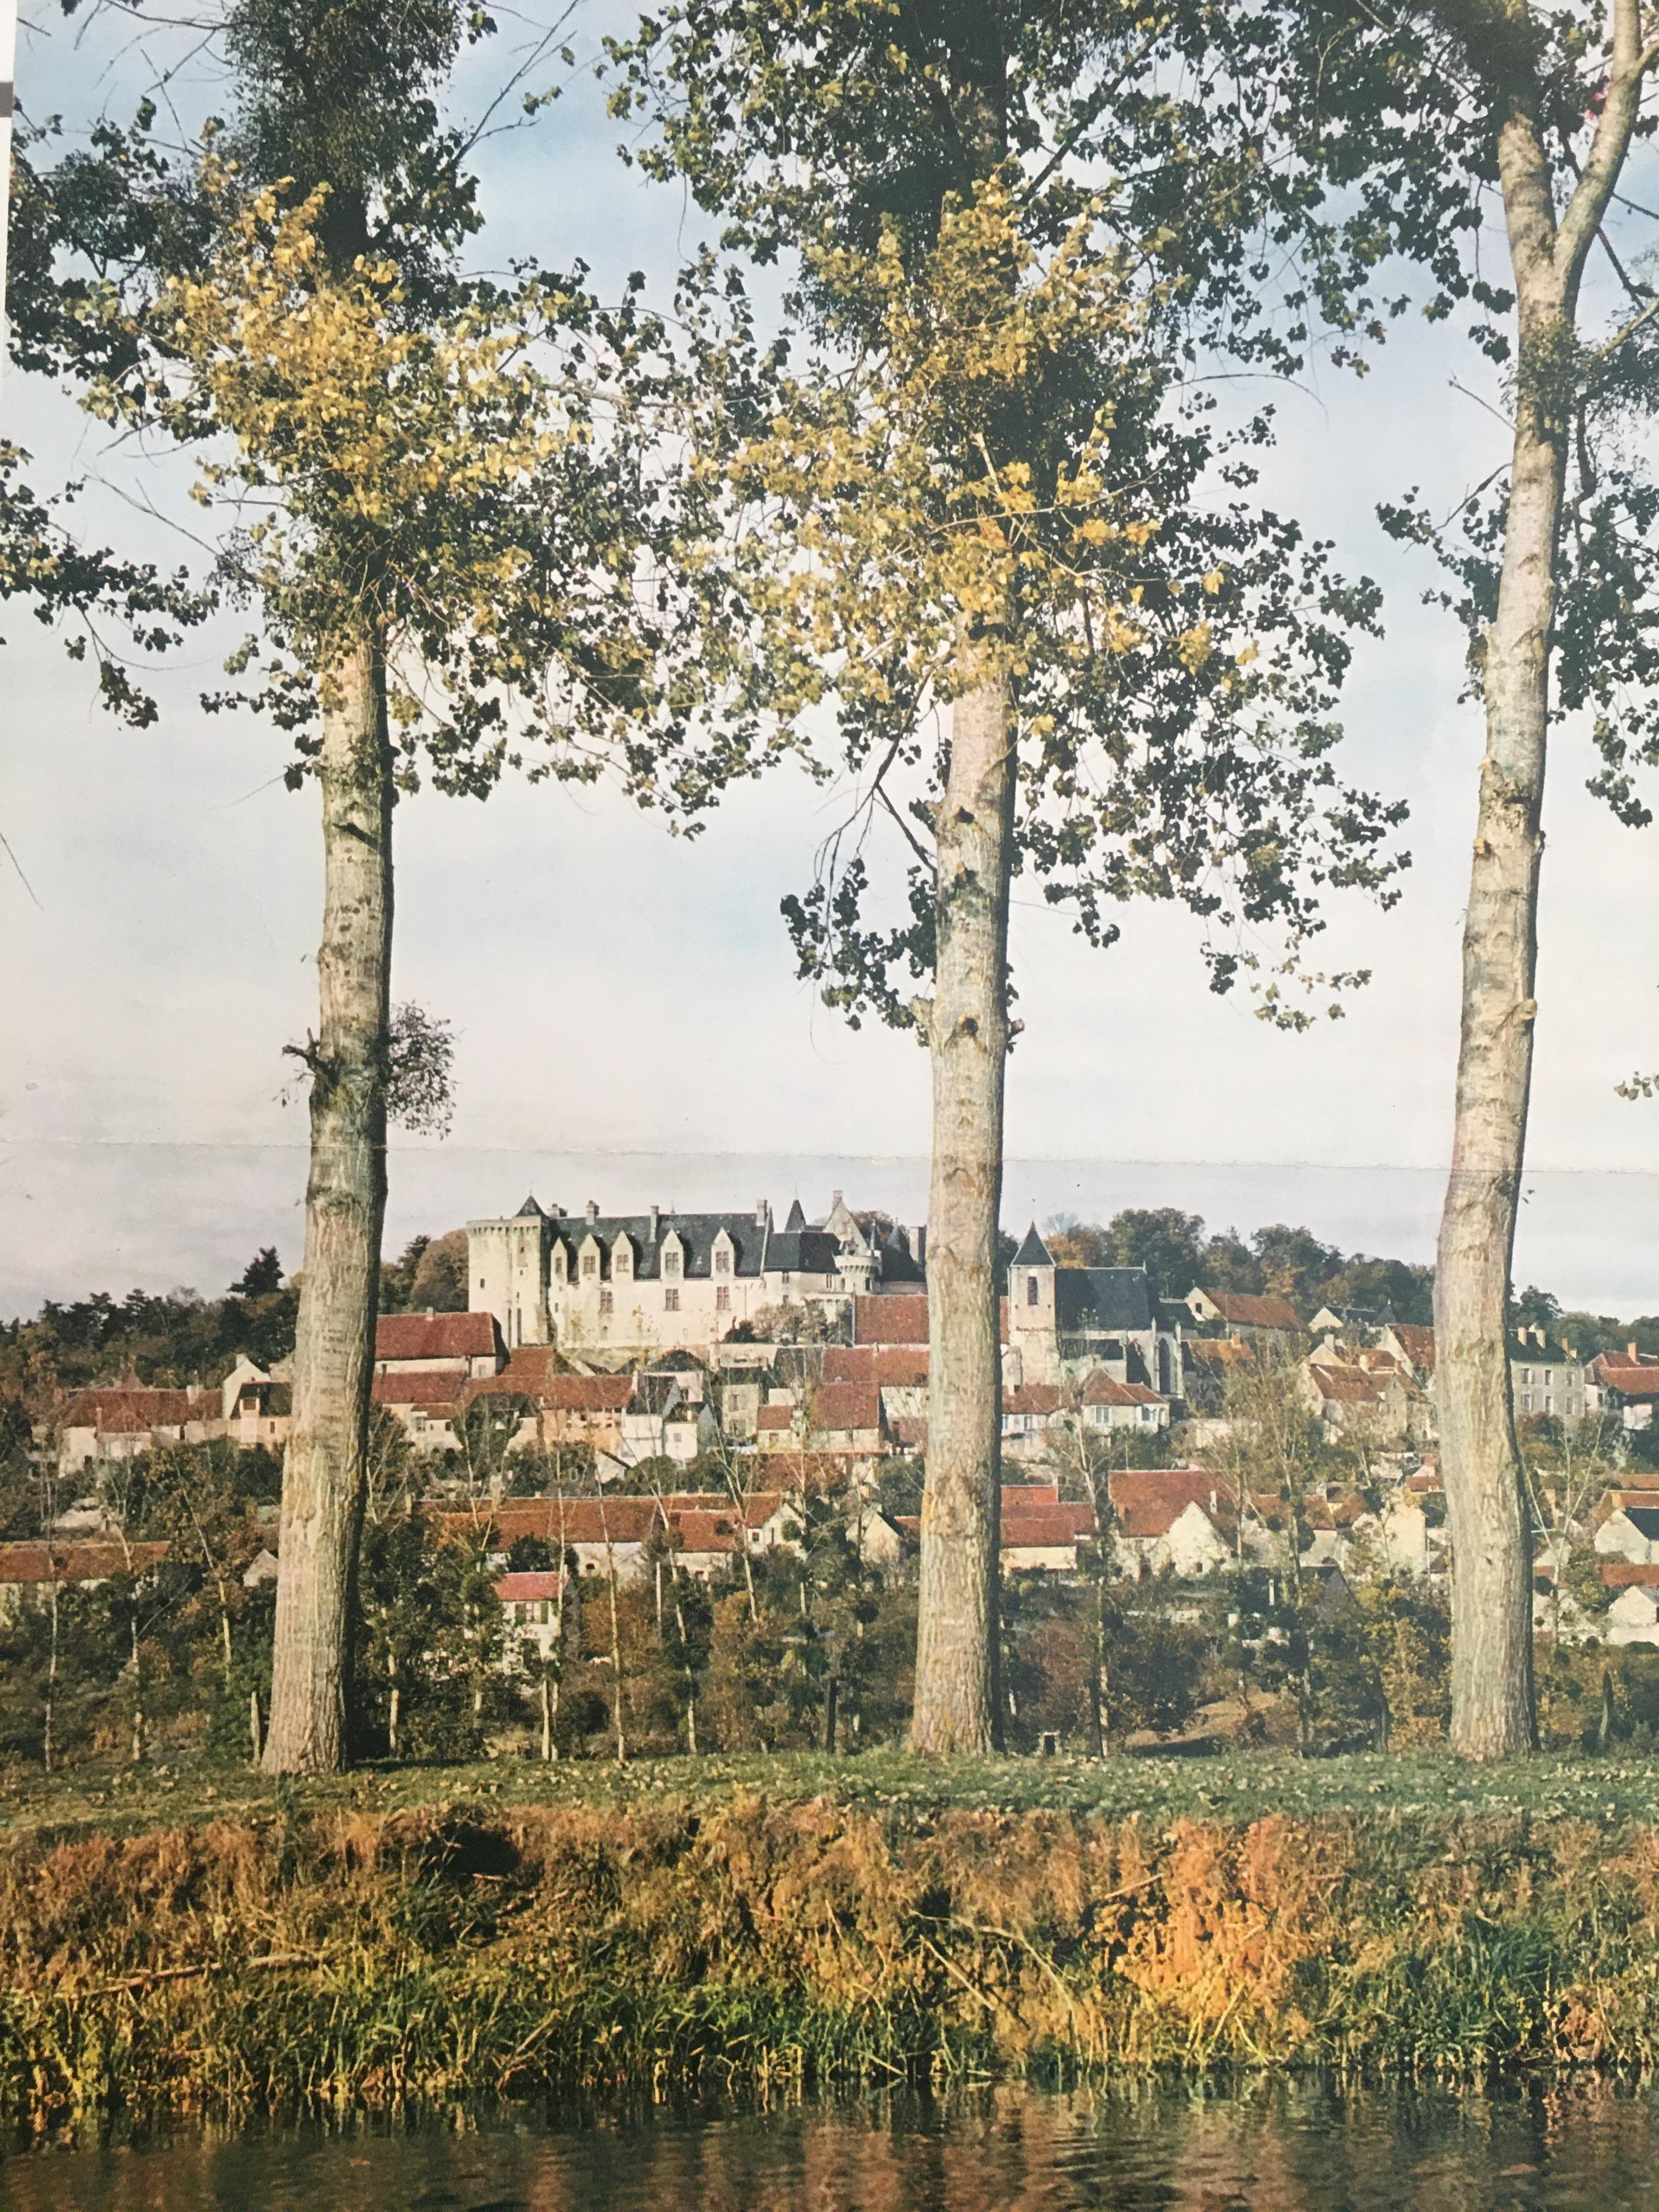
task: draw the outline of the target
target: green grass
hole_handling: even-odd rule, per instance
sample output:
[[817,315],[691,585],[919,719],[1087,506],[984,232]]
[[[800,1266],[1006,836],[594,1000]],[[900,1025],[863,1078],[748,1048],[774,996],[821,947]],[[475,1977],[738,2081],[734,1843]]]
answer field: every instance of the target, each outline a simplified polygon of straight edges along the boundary
[[752,1791],[784,1804],[825,1796],[850,1808],[924,1818],[948,1808],[1085,1812],[1115,1822],[1135,1815],[1163,1824],[1188,1817],[1244,1823],[1276,1811],[1302,1818],[1352,1814],[1440,1821],[1466,1818],[1659,1823],[1659,1758],[1548,1754],[1480,1768],[1439,1753],[1352,1755],[1306,1761],[1277,1750],[1204,1759],[1123,1757],[1105,1760],[1018,1757],[939,1762],[883,1749],[843,1758],[800,1753],[644,1759],[622,1766],[602,1761],[565,1761],[549,1766],[520,1759],[455,1765],[368,1766],[337,1778],[275,1783],[247,1769],[192,1763],[84,1769],[56,1778],[14,1769],[0,1779],[0,1833],[19,1838],[40,1832],[131,1833],[224,1818],[353,1807],[380,1812],[480,1801],[501,1807],[643,1805],[663,1797],[716,1803]]

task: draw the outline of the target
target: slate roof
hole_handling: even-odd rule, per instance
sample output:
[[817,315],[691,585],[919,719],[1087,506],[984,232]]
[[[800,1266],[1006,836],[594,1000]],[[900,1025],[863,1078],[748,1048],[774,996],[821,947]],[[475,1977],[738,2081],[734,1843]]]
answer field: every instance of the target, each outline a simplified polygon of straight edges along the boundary
[[515,1218],[547,1218],[546,1215],[532,1194],[530,1194],[518,1210]]
[[732,1270],[734,1277],[756,1278],[769,1269],[834,1273],[836,1239],[813,1230],[778,1231],[771,1224],[759,1224],[752,1210],[730,1212],[685,1213],[659,1212],[653,1237],[650,1213],[623,1217],[557,1216],[553,1222],[553,1243],[565,1247],[573,1274],[579,1254],[590,1237],[599,1244],[601,1279],[611,1279],[615,1247],[624,1235],[630,1242],[635,1257],[632,1276],[641,1281],[660,1279],[661,1247],[672,1231],[683,1248],[683,1279],[708,1279],[713,1273],[713,1249],[723,1228],[734,1248]]
[[1146,1269],[1143,1267],[1060,1268],[1056,1275],[1056,1323],[1061,1334],[1146,1332],[1154,1328],[1152,1291]]
[[809,1225],[798,1195],[793,1200],[784,1224],[785,1233],[794,1233],[802,1231]]
[[1659,1509],[1652,1506],[1626,1506],[1620,1509],[1644,1539],[1649,1541],[1659,1540]]
[[1033,1221],[1016,1252],[1012,1264],[1017,1267],[1053,1267],[1054,1263]]

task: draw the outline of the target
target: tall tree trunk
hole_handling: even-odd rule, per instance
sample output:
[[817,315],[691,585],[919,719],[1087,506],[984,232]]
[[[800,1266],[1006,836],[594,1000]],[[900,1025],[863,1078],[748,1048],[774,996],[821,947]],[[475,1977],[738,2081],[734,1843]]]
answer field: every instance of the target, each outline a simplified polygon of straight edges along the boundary
[[319,763],[325,866],[324,931],[319,953],[319,1036],[311,1053],[311,1159],[293,1389],[294,1425],[285,1458],[272,1690],[264,1764],[269,1773],[338,1771],[346,1759],[350,1620],[363,1506],[380,1257],[386,1194],[386,1085],[392,907],[392,823],[393,796],[381,641],[366,630],[329,673]]
[[919,1624],[911,1747],[925,1753],[987,1753],[1000,1732],[995,1686],[1001,1399],[997,1253],[1001,1191],[1005,1079],[1009,1037],[1006,961],[1015,793],[1014,733],[1007,687],[1000,681],[967,693],[953,704],[949,771],[938,811],[935,981],[927,1026],[933,1073],[933,1151],[927,1258],[931,1348],[926,1482],[922,1504]]
[[1518,308],[1519,360],[1509,502],[1498,605],[1481,663],[1486,733],[1463,945],[1462,1021],[1452,1159],[1438,1245],[1436,1282],[1437,1401],[1452,1553],[1453,1615],[1452,1743],[1467,1756],[1492,1759],[1534,1747],[1529,1517],[1510,1399],[1507,1310],[1533,1059],[1537,906],[1557,566],[1576,368],[1576,313],[1583,264],[1627,154],[1645,68],[1636,0],[1613,0],[1612,64],[1589,156],[1558,224],[1554,184],[1540,113],[1511,75],[1504,79],[1498,161]]

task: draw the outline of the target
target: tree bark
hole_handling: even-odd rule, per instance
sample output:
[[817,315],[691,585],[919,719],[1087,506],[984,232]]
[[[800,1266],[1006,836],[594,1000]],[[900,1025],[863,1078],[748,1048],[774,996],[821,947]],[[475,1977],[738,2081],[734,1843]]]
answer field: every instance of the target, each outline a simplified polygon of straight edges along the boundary
[[393,798],[382,649],[378,635],[365,629],[341,656],[326,684],[319,768],[325,846],[325,915],[319,957],[319,1036],[311,1053],[311,1158],[293,1388],[294,1425],[285,1456],[271,1701],[264,1760],[268,1773],[338,1771],[347,1759],[350,1623],[363,1508],[380,1255],[386,1196],[386,1085],[392,906],[392,821]]
[[1537,908],[1557,568],[1574,386],[1577,302],[1585,259],[1627,154],[1645,68],[1635,0],[1613,0],[1613,64],[1589,160],[1558,224],[1553,175],[1540,112],[1513,76],[1504,80],[1498,162],[1518,308],[1519,360],[1509,502],[1497,612],[1486,636],[1482,675],[1486,728],[1462,957],[1462,1000],[1452,1160],[1438,1244],[1436,1280],[1437,1402],[1452,1553],[1452,1742],[1459,1752],[1479,1759],[1522,1753],[1536,1746],[1532,1656],[1530,1522],[1510,1400],[1507,1311],[1533,1060]]
[[925,1753],[988,1753],[1000,1732],[995,1687],[1001,1401],[997,1249],[1001,1193],[1005,1080],[1009,1038],[1006,967],[1015,795],[1014,733],[1007,685],[1000,681],[968,692],[953,704],[948,774],[938,811],[935,982],[927,1024],[933,1074],[933,1145],[927,1261],[931,1352],[926,1480],[922,1503],[919,1623],[911,1747]]

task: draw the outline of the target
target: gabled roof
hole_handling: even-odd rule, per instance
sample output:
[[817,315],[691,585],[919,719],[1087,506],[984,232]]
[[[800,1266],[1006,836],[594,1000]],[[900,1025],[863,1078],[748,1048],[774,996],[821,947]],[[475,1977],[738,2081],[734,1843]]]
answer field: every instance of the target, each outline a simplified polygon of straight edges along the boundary
[[1057,1385],[1033,1382],[1004,1392],[1003,1406],[1004,1414],[1048,1418],[1057,1413],[1063,1408],[1062,1393]]
[[492,1314],[481,1312],[382,1315],[377,1322],[374,1357],[378,1360],[425,1360],[492,1356],[497,1349],[496,1325]]
[[1644,1539],[1650,1541],[1659,1540],[1659,1506],[1644,1505],[1626,1505],[1620,1509],[1625,1516]]
[[501,1603],[532,1601],[557,1599],[565,1575],[557,1570],[510,1572],[498,1578],[494,1586],[497,1598]]
[[1285,1298],[1273,1295],[1255,1295],[1203,1289],[1202,1293],[1228,1325],[1251,1327],[1272,1331],[1300,1332],[1304,1325],[1293,1307]]
[[1328,1402],[1382,1405],[1388,1377],[1358,1366],[1334,1365],[1321,1362],[1310,1362],[1306,1370],[1314,1379],[1320,1396]]
[[1015,1254],[1012,1265],[1018,1267],[1054,1267],[1054,1263],[1033,1220]]
[[579,1375],[559,1371],[546,1357],[517,1352],[500,1374],[468,1382],[460,1395],[467,1404],[482,1396],[524,1396],[548,1412],[620,1413],[630,1404],[635,1378],[629,1375]]
[[1415,1369],[1431,1371],[1435,1365],[1435,1341],[1433,1328],[1407,1322],[1395,1322],[1392,1326],[1392,1333],[1401,1351]]
[[1086,1380],[1083,1395],[1085,1405],[1158,1406],[1168,1402],[1159,1394],[1144,1384],[1119,1382],[1103,1369],[1096,1369]]
[[92,1389],[76,1393],[64,1411],[61,1425],[66,1428],[92,1427],[101,1433],[136,1433],[162,1426],[178,1426],[210,1413],[216,1418],[220,1412],[217,1391],[194,1395],[185,1389],[121,1387]]
[[1205,1468],[1188,1468],[1181,1469],[1124,1470],[1109,1475],[1109,1495],[1125,1534],[1140,1538],[1164,1535],[1188,1507],[1194,1505],[1212,1516],[1221,1509],[1215,1476]]

